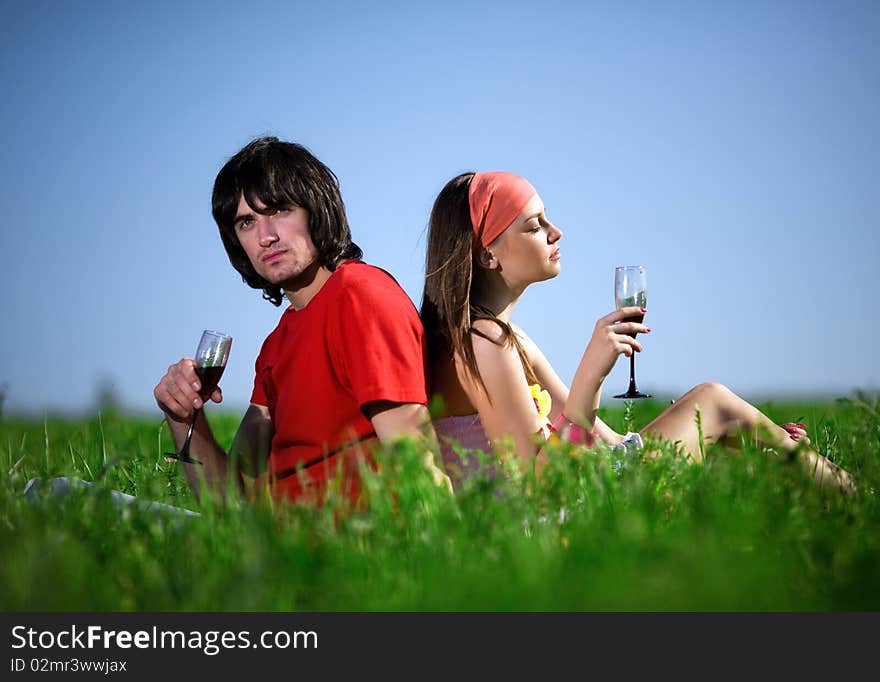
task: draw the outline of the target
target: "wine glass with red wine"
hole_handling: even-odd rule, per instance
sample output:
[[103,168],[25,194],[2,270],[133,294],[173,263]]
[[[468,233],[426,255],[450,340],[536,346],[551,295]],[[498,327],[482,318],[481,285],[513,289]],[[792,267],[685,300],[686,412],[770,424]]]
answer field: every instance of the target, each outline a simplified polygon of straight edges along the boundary
[[[218,384],[226,365],[233,337],[225,334],[205,329],[202,334],[195,356],[196,365],[195,370],[201,385],[199,396],[203,403],[208,401]],[[189,455],[189,447],[194,427],[199,411],[197,408],[193,413],[183,445],[178,453],[165,453],[166,457],[177,459],[184,462],[202,464],[199,460],[192,459]]]
[[[647,301],[646,271],[643,266],[617,266],[614,272],[614,288],[615,304],[617,309],[630,306],[646,307]],[[630,377],[628,390],[624,393],[614,396],[614,398],[625,399],[639,399],[652,397],[651,395],[639,392],[636,386],[634,365],[636,354],[634,350],[630,358]],[[645,314],[640,313],[636,315],[626,317],[621,321],[642,323]],[[628,334],[634,339],[636,334]]]

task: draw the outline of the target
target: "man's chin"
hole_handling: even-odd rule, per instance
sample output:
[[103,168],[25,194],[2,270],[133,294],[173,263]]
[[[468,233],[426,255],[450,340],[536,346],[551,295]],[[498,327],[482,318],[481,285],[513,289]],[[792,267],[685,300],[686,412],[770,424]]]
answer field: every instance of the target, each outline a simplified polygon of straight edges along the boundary
[[286,290],[296,290],[307,286],[313,282],[320,268],[319,264],[316,260],[304,268],[292,267],[282,272],[274,272],[266,273],[270,276],[263,276],[267,281]]

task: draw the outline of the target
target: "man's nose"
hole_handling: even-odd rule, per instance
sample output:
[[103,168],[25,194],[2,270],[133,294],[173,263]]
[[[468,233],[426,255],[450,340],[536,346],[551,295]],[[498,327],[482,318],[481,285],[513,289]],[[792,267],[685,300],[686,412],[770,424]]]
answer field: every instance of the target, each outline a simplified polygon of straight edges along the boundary
[[273,221],[269,220],[269,216],[260,216],[257,221],[257,227],[260,245],[264,247],[269,246],[278,240],[278,237],[274,227]]

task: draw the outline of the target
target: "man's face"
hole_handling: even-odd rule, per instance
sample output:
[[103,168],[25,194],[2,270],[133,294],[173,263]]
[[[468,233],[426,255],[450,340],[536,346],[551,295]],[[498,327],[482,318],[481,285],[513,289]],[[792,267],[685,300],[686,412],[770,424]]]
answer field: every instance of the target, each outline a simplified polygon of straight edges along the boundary
[[[286,288],[285,284],[293,281],[318,259],[318,252],[311,239],[308,228],[309,218],[307,209],[294,205],[273,211],[266,215],[253,211],[242,194],[239,200],[234,226],[238,240],[258,274],[271,283]],[[257,201],[256,208],[262,210],[266,207]]]

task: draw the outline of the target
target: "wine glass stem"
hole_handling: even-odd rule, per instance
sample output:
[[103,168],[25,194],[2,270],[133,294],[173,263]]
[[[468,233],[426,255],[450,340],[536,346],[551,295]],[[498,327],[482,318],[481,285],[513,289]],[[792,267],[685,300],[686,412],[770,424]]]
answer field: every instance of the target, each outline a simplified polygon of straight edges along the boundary
[[191,420],[188,429],[183,445],[179,453],[188,457],[190,443],[196,421],[198,415],[199,409],[195,409]]
[[635,356],[635,352],[634,350],[630,358],[630,377],[629,388],[628,392],[632,394],[637,392],[637,391],[634,373]]

